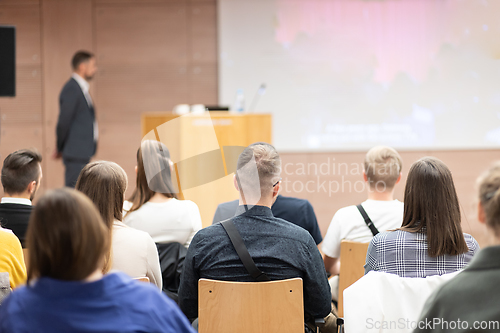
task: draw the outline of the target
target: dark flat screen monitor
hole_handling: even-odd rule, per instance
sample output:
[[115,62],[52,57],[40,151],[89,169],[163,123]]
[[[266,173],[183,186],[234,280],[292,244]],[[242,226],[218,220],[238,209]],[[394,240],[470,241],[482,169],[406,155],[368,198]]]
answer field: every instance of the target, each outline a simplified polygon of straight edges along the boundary
[[14,97],[16,92],[15,85],[15,75],[16,71],[15,56],[15,27],[9,26],[0,26],[0,96],[7,96]]

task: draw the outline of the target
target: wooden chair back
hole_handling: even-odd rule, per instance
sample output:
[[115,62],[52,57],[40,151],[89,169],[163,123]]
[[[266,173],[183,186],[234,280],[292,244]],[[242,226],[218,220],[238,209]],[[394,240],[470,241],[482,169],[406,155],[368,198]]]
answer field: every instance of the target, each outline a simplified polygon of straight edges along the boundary
[[133,279],[136,280],[137,280],[137,281],[149,283],[150,281],[151,280],[147,277],[146,276],[142,277],[138,277]]
[[339,282],[338,305],[338,313],[341,318],[343,315],[343,291],[359,279],[364,276],[364,266],[369,243],[363,243],[344,240],[341,242],[340,263]]
[[303,287],[301,278],[264,282],[233,282],[199,279],[199,320],[198,332],[203,333],[260,333],[264,332],[283,333],[304,333]]

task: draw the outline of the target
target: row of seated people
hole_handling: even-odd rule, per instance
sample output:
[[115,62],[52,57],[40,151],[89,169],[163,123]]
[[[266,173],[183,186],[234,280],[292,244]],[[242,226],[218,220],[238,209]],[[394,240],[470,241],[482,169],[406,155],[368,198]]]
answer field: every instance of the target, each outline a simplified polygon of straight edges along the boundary
[[[362,205],[378,229],[383,230],[400,227],[398,231],[378,234],[372,241],[367,258],[366,269],[386,271],[404,276],[423,276],[459,270],[469,261],[479,247],[472,237],[461,233],[459,207],[450,171],[440,160],[427,158],[414,162],[409,173],[405,193],[404,216],[395,227],[378,223],[380,216],[383,221],[385,216],[381,207],[393,207],[391,215],[401,213],[401,203],[392,199],[393,188],[401,176],[401,159],[395,151],[386,147],[376,147],[367,154],[365,164],[365,177],[370,186],[369,199]],[[256,265],[273,280],[300,276],[304,281],[304,308],[308,318],[326,317],[326,323],[322,328],[323,332],[334,331],[330,289],[324,267],[335,275],[334,267],[338,266],[338,252],[329,240],[373,231],[367,226],[361,213],[354,214],[356,207],[348,207],[336,213],[323,243],[325,255],[324,264],[315,241],[308,232],[281,219],[274,217],[271,208],[275,202],[279,202],[280,172],[281,167],[279,155],[273,147],[262,142],[248,147],[239,157],[235,185],[240,193],[240,204],[231,220],[239,231]],[[221,225],[216,224],[187,237],[185,245],[189,245],[179,291],[179,304],[185,315],[193,321],[197,316],[198,279],[203,278],[240,281],[253,281],[245,269]],[[110,162],[94,162],[86,166],[80,175],[76,188],[88,195],[98,208],[112,235],[112,251],[107,251],[101,272],[106,273],[115,263],[120,263],[120,255],[126,252],[129,259],[122,263],[124,271],[136,269],[135,275],[143,273],[144,269],[132,259],[139,251],[129,249],[140,243],[139,238],[119,222],[122,218],[123,196],[127,183],[125,174],[119,166]],[[140,218],[134,219],[134,227],[141,228],[141,221],[152,219],[161,213],[153,213],[154,204],[146,214],[139,214],[142,206],[160,193],[173,193],[162,189],[149,187],[148,200],[143,193],[132,197],[129,215],[135,213]],[[141,156],[166,155],[160,144],[155,143],[150,154],[138,152],[138,188],[141,170],[152,164],[139,161]],[[116,236],[122,229],[130,233],[130,237],[123,237],[121,246],[116,245]],[[158,261],[157,251],[149,251],[156,253],[156,259],[147,259],[146,274]],[[160,226],[152,223],[146,228],[149,233]],[[170,178],[169,172],[159,184],[171,184],[164,179]],[[349,214],[353,217],[352,222],[342,222]],[[143,250],[143,259],[147,257],[148,250]],[[35,188],[29,191],[32,195],[38,186],[35,181]],[[147,242],[143,242],[142,249],[147,248]],[[362,223],[355,224],[356,217]]]

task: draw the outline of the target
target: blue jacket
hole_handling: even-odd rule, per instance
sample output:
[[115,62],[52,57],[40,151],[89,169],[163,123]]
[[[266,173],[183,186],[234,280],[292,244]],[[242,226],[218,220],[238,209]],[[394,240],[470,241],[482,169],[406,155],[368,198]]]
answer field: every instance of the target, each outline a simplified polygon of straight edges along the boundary
[[101,279],[93,282],[65,281],[42,277],[31,286],[18,288],[7,298],[0,308],[0,332],[19,333],[28,333],[45,332],[49,333],[66,332],[78,333],[89,332],[138,332],[193,333],[191,326],[176,304],[165,296],[155,287],[146,283],[134,281],[122,273],[113,273],[105,276]]

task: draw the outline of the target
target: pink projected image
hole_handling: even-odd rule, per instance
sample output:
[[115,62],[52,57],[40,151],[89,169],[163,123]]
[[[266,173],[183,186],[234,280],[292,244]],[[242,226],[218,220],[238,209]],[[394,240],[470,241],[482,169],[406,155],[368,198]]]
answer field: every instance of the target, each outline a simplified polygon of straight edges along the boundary
[[[500,1],[484,0],[295,0],[256,1],[251,4],[236,1],[222,0],[222,21],[230,24],[223,16],[238,8],[246,13],[246,19],[241,17],[232,34],[221,40],[222,65],[220,81],[230,94],[229,89],[245,86],[245,80],[258,82],[264,78],[269,88],[262,104],[274,113],[276,119],[284,128],[276,127],[276,145],[285,149],[297,147],[324,149],[364,149],[375,144],[388,144],[402,148],[427,148],[444,149],[500,146],[500,92],[497,88],[500,75]],[[247,39],[252,41],[252,47],[241,51],[236,50],[238,42],[232,37],[240,36],[240,45]],[[287,137],[287,128],[298,135]]]

